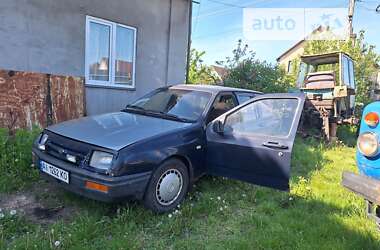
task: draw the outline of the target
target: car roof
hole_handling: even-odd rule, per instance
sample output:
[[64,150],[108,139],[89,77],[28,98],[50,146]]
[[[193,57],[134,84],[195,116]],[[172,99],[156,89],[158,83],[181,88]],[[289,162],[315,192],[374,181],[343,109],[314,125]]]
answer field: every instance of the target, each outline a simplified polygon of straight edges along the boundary
[[246,92],[258,94],[262,94],[262,92],[245,89],[229,87],[227,87],[216,85],[210,85],[192,84],[178,84],[180,85],[175,85],[171,86],[171,88],[180,89],[195,90],[207,92],[211,93],[216,94],[220,92]]
[[344,52],[339,51],[335,51],[335,52],[326,53],[310,55],[305,55],[301,56],[301,61],[306,63],[309,64],[315,65],[330,64],[339,63],[340,57],[341,53],[342,54],[348,57],[352,60],[351,56],[348,54]]

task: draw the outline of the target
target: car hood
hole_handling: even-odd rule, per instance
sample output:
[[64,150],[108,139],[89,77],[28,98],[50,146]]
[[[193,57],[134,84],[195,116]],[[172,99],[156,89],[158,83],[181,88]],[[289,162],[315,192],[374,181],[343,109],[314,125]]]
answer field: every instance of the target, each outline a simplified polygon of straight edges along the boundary
[[159,118],[124,112],[116,112],[107,114],[85,117],[60,123],[46,128],[51,132],[70,138],[98,146],[114,150],[119,150],[138,141],[154,136],[191,125],[190,123],[185,123]]

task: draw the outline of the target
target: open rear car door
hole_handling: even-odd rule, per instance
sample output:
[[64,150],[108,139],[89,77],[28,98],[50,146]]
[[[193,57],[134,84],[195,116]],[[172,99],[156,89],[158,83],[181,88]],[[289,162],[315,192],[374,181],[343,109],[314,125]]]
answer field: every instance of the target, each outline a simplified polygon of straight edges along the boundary
[[305,99],[304,93],[285,93],[283,94],[272,94],[260,95],[238,106],[219,117],[209,124],[206,131],[207,139],[207,169],[209,174],[226,177],[281,190],[289,190],[289,184],[291,155],[294,142]]

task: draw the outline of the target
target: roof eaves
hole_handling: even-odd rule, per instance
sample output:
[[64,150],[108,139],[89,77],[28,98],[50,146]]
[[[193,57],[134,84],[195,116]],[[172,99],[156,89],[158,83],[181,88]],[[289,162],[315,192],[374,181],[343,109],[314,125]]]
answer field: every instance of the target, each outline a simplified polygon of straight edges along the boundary
[[290,52],[295,48],[304,42],[305,42],[305,39],[303,39],[299,41],[290,48],[287,50],[276,59],[278,63],[280,60],[280,59]]

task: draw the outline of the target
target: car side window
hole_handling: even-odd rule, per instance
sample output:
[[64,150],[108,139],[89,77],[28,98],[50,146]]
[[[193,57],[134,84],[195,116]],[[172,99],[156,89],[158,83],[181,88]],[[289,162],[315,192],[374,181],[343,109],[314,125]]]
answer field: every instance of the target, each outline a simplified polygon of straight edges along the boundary
[[291,130],[298,104],[298,99],[262,99],[264,100],[259,100],[248,105],[228,116],[225,121],[225,127],[230,129],[233,134],[255,135],[274,136],[284,137],[288,136]]
[[255,95],[250,93],[241,93],[237,92],[235,93],[237,98],[237,99],[239,103],[240,104],[241,104],[253,98],[254,96],[255,98]]
[[236,100],[233,94],[231,93],[227,93],[229,94],[220,94],[215,100],[211,108],[207,118],[207,124],[216,118],[238,105]]

